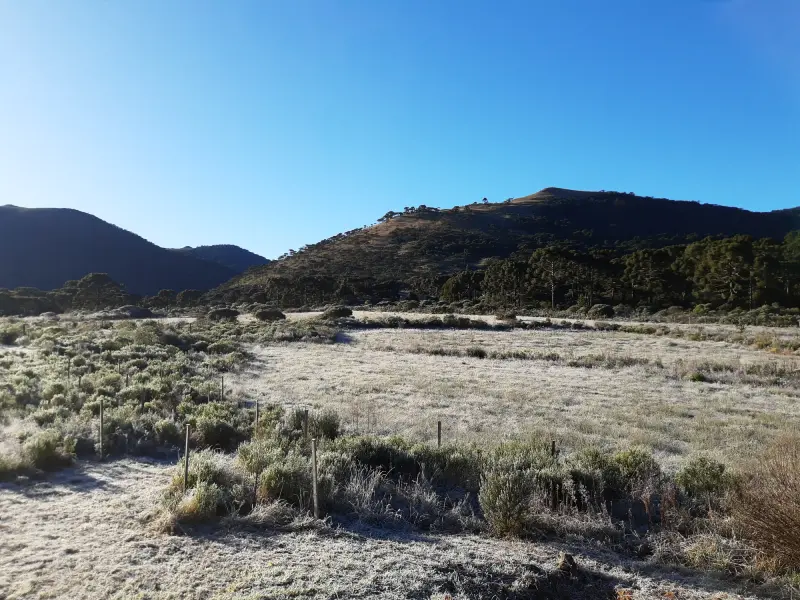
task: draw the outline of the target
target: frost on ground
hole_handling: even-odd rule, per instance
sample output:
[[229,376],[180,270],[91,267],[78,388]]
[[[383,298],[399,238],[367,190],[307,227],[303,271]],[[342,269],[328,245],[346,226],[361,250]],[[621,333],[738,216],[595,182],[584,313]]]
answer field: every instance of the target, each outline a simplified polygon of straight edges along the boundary
[[[682,599],[759,597],[738,595],[734,585],[704,575],[673,572],[641,562],[625,562],[608,552],[556,542],[507,541],[467,535],[447,536],[368,530],[352,531],[332,527],[290,533],[196,530],[180,537],[156,533],[146,522],[155,497],[168,481],[171,466],[128,459],[104,464],[87,464],[50,476],[47,480],[22,484],[0,483],[0,598],[141,599],[384,598],[492,598],[616,598],[619,590],[631,590],[631,598],[678,598]],[[575,556],[579,569],[572,577],[556,573],[557,557],[562,550]]]
[[[563,446],[576,448],[588,444],[622,447],[632,443],[652,447],[666,467],[675,467],[686,457],[701,451],[725,462],[734,463],[757,453],[776,433],[800,426],[800,391],[794,385],[747,380],[733,372],[724,382],[697,382],[674,374],[677,367],[687,371],[706,361],[729,365],[779,364],[796,370],[797,359],[718,342],[699,342],[621,333],[582,331],[468,331],[373,330],[348,332],[349,342],[332,345],[301,343],[255,347],[255,362],[231,381],[232,390],[244,397],[289,407],[331,408],[340,413],[351,431],[400,435],[419,440],[436,440],[436,420],[442,420],[444,440],[484,442],[533,434],[556,440]],[[527,350],[540,353],[553,352],[565,359],[560,362],[541,360],[498,360],[428,354],[424,351],[439,348],[466,349],[475,345],[490,351]],[[644,365],[609,368],[572,367],[566,364],[567,359],[601,355],[630,357],[662,362],[662,368]]]

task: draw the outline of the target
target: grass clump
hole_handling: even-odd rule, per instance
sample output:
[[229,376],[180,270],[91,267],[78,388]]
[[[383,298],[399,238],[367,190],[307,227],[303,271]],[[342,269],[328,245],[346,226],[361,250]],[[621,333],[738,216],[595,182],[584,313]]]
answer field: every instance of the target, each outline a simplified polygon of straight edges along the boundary
[[480,347],[469,347],[466,351],[466,356],[474,358],[485,359],[488,354],[484,348]]
[[737,492],[733,507],[734,518],[744,533],[775,567],[783,569],[797,569],[800,564],[800,436],[779,439],[766,451],[745,477]]
[[56,430],[44,430],[35,433],[26,439],[22,445],[22,456],[23,464],[27,464],[39,470],[48,471],[56,470],[72,464],[75,454],[75,441],[70,438],[61,436]]

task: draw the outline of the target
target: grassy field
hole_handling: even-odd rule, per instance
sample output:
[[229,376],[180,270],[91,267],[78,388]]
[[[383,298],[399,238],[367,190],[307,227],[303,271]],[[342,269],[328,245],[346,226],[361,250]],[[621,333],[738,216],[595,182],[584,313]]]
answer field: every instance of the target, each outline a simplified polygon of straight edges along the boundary
[[[347,343],[328,345],[308,344],[253,347],[254,362],[232,381],[238,394],[292,407],[331,408],[340,413],[350,429],[379,435],[398,434],[421,440],[435,440],[437,420],[442,420],[445,439],[482,442],[524,436],[543,436],[575,449],[590,444],[619,447],[635,443],[652,447],[666,466],[676,468],[684,457],[704,451],[727,463],[754,453],[779,432],[797,430],[800,425],[800,363],[795,355],[780,355],[725,342],[710,342],[617,332],[570,330],[500,331],[381,329],[349,332]],[[504,356],[517,352],[529,359],[499,359],[441,355],[447,352],[466,352],[472,348]]]
[[[421,314],[355,313],[355,320],[323,320],[319,314],[293,313],[284,321],[264,324],[246,314],[231,323],[180,317],[168,321],[0,320],[0,492],[0,598],[154,598],[711,598],[790,597],[797,592],[791,552],[746,535],[753,515],[733,504],[733,490],[744,486],[739,504],[769,511],[789,534],[798,526],[791,499],[797,481],[758,477],[770,446],[799,429],[800,330],[629,323],[557,322],[529,319],[522,326],[490,317],[446,322]],[[319,437],[324,520],[310,518],[310,436]],[[188,491],[183,491],[182,438],[184,422],[191,425],[193,454]],[[436,421],[442,421],[444,448],[436,449]],[[564,568],[563,552],[576,557],[577,569]],[[255,427],[254,403],[259,402],[261,419]],[[97,462],[101,439],[106,461]]]

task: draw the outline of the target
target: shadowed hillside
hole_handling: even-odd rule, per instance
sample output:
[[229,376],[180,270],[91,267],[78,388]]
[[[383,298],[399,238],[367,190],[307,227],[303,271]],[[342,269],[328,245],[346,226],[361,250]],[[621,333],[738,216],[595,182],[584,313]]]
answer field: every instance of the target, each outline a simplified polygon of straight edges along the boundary
[[263,267],[254,269],[226,284],[226,289],[265,285],[277,279],[289,280],[323,278],[352,282],[362,280],[389,286],[394,282],[406,282],[415,277],[432,277],[454,273],[468,266],[474,268],[490,257],[506,257],[517,251],[529,252],[536,248],[563,242],[579,249],[596,248],[622,252],[689,242],[711,235],[727,236],[740,234],[781,239],[790,231],[800,228],[800,212],[796,209],[759,213],[731,207],[637,196],[620,192],[597,192],[547,188],[531,195],[498,203],[479,203],[442,210],[425,206],[407,207],[400,213],[388,212],[376,225],[343,233],[310,246]]
[[185,255],[220,264],[238,273],[242,273],[251,267],[264,265],[270,262],[268,259],[235,245],[225,244],[213,245],[193,247],[188,246],[173,250],[184,255]]
[[8,205],[0,207],[0,288],[34,287],[46,290],[58,288],[70,280],[76,280],[92,272],[108,273],[115,281],[123,283],[128,291],[137,294],[153,294],[162,289],[208,289],[223,283],[238,272],[223,265],[159,247],[136,235],[86,213],[70,209],[28,209]]

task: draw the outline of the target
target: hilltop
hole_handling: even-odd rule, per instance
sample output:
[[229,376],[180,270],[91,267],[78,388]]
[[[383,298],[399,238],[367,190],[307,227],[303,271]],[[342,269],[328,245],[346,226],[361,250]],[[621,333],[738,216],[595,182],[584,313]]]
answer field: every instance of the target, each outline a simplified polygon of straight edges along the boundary
[[219,264],[237,273],[241,273],[252,267],[264,265],[270,262],[268,259],[235,245],[227,244],[219,244],[194,247],[188,246],[173,250],[179,253]]

